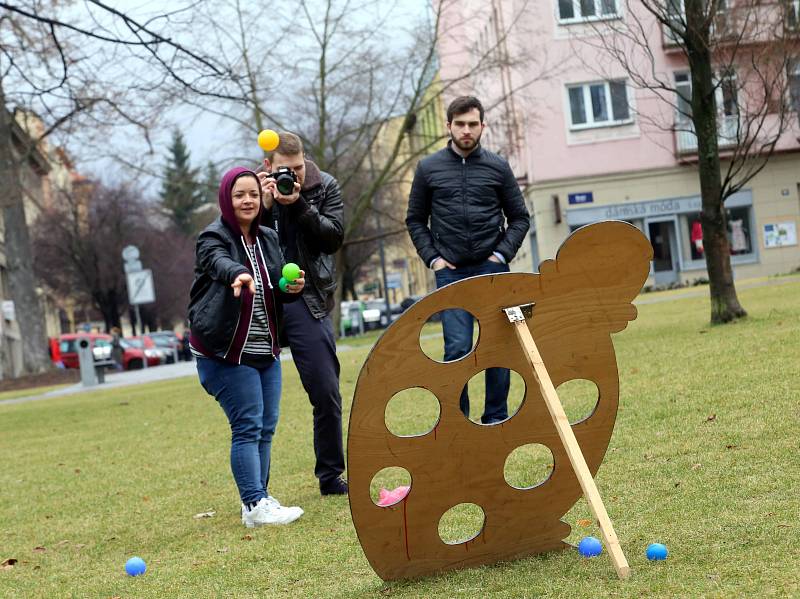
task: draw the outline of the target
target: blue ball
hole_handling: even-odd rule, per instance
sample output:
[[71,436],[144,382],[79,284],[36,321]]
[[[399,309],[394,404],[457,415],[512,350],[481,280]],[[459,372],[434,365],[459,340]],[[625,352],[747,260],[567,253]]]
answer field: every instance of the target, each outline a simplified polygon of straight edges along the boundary
[[652,543],[647,547],[646,552],[646,556],[648,560],[665,560],[668,555],[668,551],[666,546],[660,543]]
[[130,576],[135,576],[140,575],[145,573],[146,569],[146,565],[143,559],[139,557],[133,557],[128,559],[125,565],[125,569],[126,573]]
[[590,558],[602,554],[602,544],[598,538],[590,536],[588,537],[584,537],[579,543],[578,548],[579,552],[582,556]]

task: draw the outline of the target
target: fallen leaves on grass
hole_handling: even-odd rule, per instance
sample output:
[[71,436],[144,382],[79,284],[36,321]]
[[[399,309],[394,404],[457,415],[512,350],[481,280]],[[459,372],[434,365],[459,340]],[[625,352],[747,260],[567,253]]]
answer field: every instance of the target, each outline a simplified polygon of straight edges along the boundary
[[242,540],[249,541],[253,540],[253,536],[249,534],[247,534],[242,537]]
[[8,558],[1,562],[0,563],[0,567],[2,567],[2,569],[9,569],[14,567],[18,562],[19,561],[15,558]]
[[217,552],[220,553],[226,553],[230,550],[226,547],[222,548],[217,549]]
[[195,519],[211,518],[215,516],[216,511],[206,511],[208,512],[204,512],[196,514],[192,517]]
[[728,450],[737,448],[738,446],[734,444],[728,444],[727,446],[726,444],[726,449],[728,449]]
[[692,470],[696,470],[700,468],[701,468],[702,465],[699,463],[694,463],[691,468]]
[[33,551],[37,553],[42,553],[46,551],[46,547],[42,546],[38,546],[34,547]]
[[716,414],[713,414],[706,418],[706,422],[714,422],[716,419]]
[[577,525],[581,527],[588,527],[592,525],[592,520],[588,519],[581,519],[577,520]]

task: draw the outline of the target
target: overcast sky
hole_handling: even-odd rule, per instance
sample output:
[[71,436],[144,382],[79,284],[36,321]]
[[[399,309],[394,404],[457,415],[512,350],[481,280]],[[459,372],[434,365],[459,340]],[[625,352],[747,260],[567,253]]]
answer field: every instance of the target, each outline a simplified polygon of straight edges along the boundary
[[[252,165],[246,160],[235,161],[246,166],[255,166],[260,155],[255,137],[251,140],[243,140],[241,134],[230,120],[205,113],[190,106],[173,108],[165,116],[162,128],[151,134],[156,155],[147,158],[148,169],[160,172],[166,162],[167,150],[171,137],[172,126],[177,126],[183,133],[191,154],[192,166],[204,168],[209,160],[229,167],[233,157],[253,156]],[[141,22],[164,11],[168,5],[171,11],[174,6],[162,1],[150,0],[120,0],[114,3],[114,8],[125,12]],[[387,44],[398,43],[402,32],[399,25],[410,20],[411,15],[422,15],[429,5],[429,0],[398,0],[392,21],[399,26],[393,29],[393,35],[385,37]],[[123,177],[130,175],[125,168],[106,160],[92,161],[89,156],[82,156],[80,162],[87,170],[100,171],[101,177],[107,180],[114,180],[116,171]],[[147,146],[135,135],[117,135],[113,143],[125,146],[132,155],[143,156]],[[268,24],[268,4],[254,3],[252,7],[255,13]],[[153,181],[143,173],[139,178],[149,191],[157,192],[160,187],[160,181]],[[202,53],[204,48],[193,47]],[[358,19],[359,15],[354,12],[353,18]]]

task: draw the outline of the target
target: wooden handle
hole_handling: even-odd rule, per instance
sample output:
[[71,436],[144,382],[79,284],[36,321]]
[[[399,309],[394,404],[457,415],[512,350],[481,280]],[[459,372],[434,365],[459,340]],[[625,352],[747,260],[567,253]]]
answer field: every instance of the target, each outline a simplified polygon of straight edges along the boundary
[[624,579],[630,575],[630,569],[590,471],[565,412],[525,320],[518,320],[513,323],[517,337],[524,351],[527,361],[532,367],[541,392],[591,511],[599,526],[605,543],[619,578]]

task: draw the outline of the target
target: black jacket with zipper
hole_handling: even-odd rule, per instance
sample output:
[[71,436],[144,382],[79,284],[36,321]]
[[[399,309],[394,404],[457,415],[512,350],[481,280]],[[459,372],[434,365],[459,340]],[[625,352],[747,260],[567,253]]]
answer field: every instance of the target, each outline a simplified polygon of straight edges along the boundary
[[[247,265],[249,261],[242,237],[233,232],[225,223],[222,217],[218,218],[199,234],[196,246],[195,278],[190,291],[189,315],[192,345],[206,355],[231,362],[237,363],[246,339],[246,327],[241,324],[248,324],[252,314],[252,294],[244,288],[238,298],[234,297],[231,285],[238,275],[245,273],[253,274]],[[258,228],[257,238],[261,248],[268,276],[264,288],[264,293],[271,293],[276,314],[275,322],[269,323],[279,330],[272,332],[274,340],[279,338],[282,304],[296,301],[301,295],[281,292],[277,283],[281,276],[283,259],[276,232],[263,226]],[[273,353],[276,358],[279,351],[277,345]],[[239,322],[246,318],[246,323]]]
[[530,217],[518,184],[508,163],[504,158],[479,146],[465,158],[456,153],[448,143],[447,147],[421,160],[415,174],[409,198],[406,225],[419,255],[428,267],[435,257],[441,257],[456,266],[465,266],[482,262],[498,251],[508,263],[512,260],[524,240],[530,225]]
[[[262,212],[260,224],[277,230],[284,255],[297,255],[299,265],[305,272],[305,286],[302,296],[314,318],[322,319],[334,309],[334,293],[337,282],[335,267],[335,255],[342,245],[344,235],[343,218],[343,205],[340,188],[335,178],[317,167],[311,160],[305,160],[306,175],[298,200],[289,206],[274,202],[271,210]],[[286,232],[289,226],[293,227],[296,248],[288,248]],[[285,339],[281,339],[281,345],[286,345]],[[286,224],[291,219],[291,225]]]

